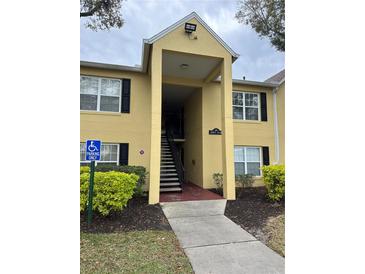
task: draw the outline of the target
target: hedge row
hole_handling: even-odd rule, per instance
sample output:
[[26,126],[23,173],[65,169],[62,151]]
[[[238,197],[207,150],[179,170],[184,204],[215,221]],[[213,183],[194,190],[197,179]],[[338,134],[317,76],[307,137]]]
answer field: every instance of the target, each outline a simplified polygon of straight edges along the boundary
[[[103,172],[114,171],[123,172],[129,174],[133,174],[131,173],[138,175],[139,178],[134,191],[136,196],[141,196],[143,193],[143,186],[145,183],[147,172],[146,173],[146,168],[142,166],[133,166],[121,165],[121,166],[109,164],[98,164],[95,168],[96,173],[97,172]],[[89,166],[80,166],[80,175],[84,172],[89,172]]]
[[[128,201],[132,198],[139,177],[134,174],[129,174],[121,172],[111,171],[107,172],[94,172],[94,186],[93,207],[93,211],[99,212],[103,216],[109,215],[111,211],[120,211],[126,206]],[[80,176],[80,211],[82,212],[86,210],[88,198],[89,178],[89,173],[85,172],[86,168],[82,168],[83,173]]]

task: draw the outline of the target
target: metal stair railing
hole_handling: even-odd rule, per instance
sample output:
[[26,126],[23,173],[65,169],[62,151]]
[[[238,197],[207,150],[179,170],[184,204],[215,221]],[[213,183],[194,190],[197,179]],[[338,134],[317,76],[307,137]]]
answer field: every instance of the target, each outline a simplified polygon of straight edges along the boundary
[[168,142],[170,146],[173,158],[180,183],[181,184],[183,184],[185,182],[184,177],[184,169],[183,164],[181,159],[181,155],[174,141],[173,135],[171,131],[167,129],[166,130],[166,134]]

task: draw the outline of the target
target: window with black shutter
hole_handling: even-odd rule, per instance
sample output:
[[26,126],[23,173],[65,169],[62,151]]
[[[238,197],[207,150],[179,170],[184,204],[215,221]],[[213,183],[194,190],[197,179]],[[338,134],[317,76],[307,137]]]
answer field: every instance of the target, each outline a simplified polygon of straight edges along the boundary
[[269,152],[269,147],[265,146],[263,148],[262,146],[263,165],[270,165]]
[[267,121],[267,102],[266,93],[260,93],[260,97],[261,113],[261,121]]
[[119,165],[128,165],[129,149],[129,144],[127,143],[120,143],[119,156]]
[[122,82],[122,92],[121,109],[121,113],[130,113],[130,105],[131,87],[131,80],[129,79],[123,79]]

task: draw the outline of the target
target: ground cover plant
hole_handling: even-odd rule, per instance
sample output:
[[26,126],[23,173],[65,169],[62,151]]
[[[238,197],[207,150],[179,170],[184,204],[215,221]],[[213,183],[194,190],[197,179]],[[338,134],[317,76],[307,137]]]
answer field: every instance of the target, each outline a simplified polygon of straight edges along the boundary
[[228,200],[225,212],[225,215],[272,249],[280,254],[285,257],[285,203],[284,199],[278,202],[271,202],[267,197],[267,191],[265,187],[243,188],[243,195],[235,200]]

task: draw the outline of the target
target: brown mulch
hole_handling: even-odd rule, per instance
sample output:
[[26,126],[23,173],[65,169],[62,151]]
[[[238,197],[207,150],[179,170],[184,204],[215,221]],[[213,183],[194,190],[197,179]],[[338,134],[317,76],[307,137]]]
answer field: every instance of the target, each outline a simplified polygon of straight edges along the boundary
[[133,198],[129,201],[127,206],[120,212],[115,212],[110,215],[105,217],[94,213],[92,223],[89,227],[86,221],[87,218],[86,213],[80,214],[80,230],[83,232],[100,233],[123,232],[139,230],[160,230],[169,231],[171,228],[159,205],[148,205],[148,201],[146,197],[141,197],[139,198]]
[[227,207],[226,205],[225,215],[260,240],[267,243],[269,235],[264,231],[268,221],[272,218],[285,214],[285,201],[278,202],[274,203],[267,200],[265,187],[257,187],[253,188],[248,188],[244,189],[240,197],[238,192],[237,199],[232,201],[227,201]]

